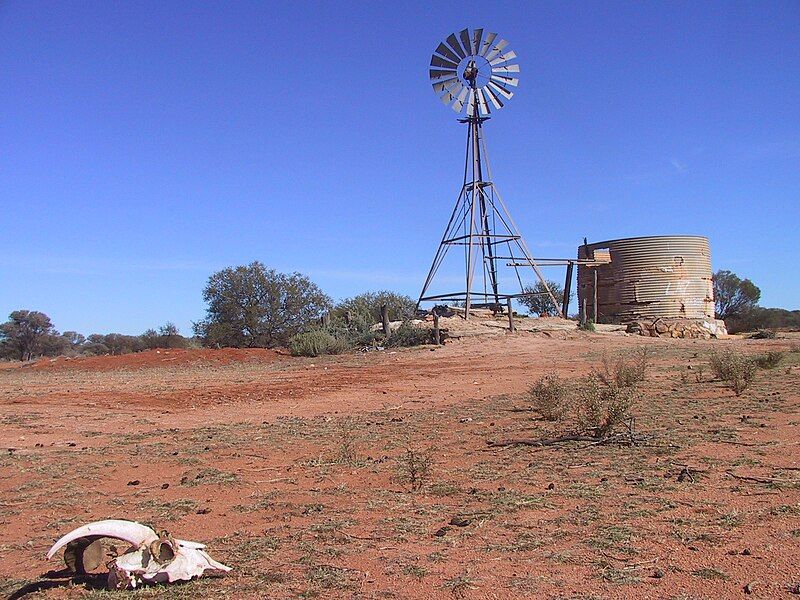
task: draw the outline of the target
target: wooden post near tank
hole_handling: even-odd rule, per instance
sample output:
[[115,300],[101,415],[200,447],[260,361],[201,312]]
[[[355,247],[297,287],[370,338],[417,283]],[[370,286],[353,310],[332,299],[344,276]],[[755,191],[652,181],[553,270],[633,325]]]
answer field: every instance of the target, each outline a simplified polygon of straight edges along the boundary
[[515,331],[515,327],[513,319],[512,299],[509,297],[507,300],[507,308],[509,324],[509,331],[514,334]]
[[434,310],[433,314],[434,330],[433,328],[434,339],[436,346],[441,345],[441,339],[439,323],[439,317],[438,313]]

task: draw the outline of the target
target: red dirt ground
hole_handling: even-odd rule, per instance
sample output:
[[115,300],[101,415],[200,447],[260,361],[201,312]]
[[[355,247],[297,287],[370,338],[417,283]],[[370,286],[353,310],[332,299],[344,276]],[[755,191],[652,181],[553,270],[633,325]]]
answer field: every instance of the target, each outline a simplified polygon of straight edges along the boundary
[[131,369],[148,369],[158,367],[201,365],[224,365],[241,362],[254,362],[267,363],[278,359],[279,355],[276,351],[258,348],[250,349],[239,349],[227,348],[222,350],[202,349],[159,349],[118,356],[68,357],[63,356],[50,359],[44,359],[18,366],[14,363],[5,363],[4,367],[8,369],[14,367],[39,371],[48,371],[70,369],[92,371],[105,371]]
[[[443,347],[300,360],[266,350],[153,351],[136,355],[49,361],[0,369],[0,449],[0,593],[33,598],[109,597],[93,581],[72,581],[48,571],[62,566],[42,558],[53,541],[79,524],[102,518],[128,518],[167,528],[179,537],[206,542],[211,555],[235,568],[229,577],[109,596],[184,598],[690,598],[789,597],[800,580],[800,416],[800,352],[796,339],[701,342],[585,334],[556,339],[521,334],[454,341]],[[487,440],[551,437],[569,430],[570,422],[545,422],[529,411],[526,389],[548,371],[575,380],[599,365],[603,354],[619,354],[646,347],[653,351],[646,381],[639,385],[633,411],[643,442],[634,447],[573,442],[547,447],[488,447]],[[762,371],[740,398],[709,375],[708,353],[728,347],[746,353],[785,351],[780,367]],[[408,480],[412,469],[421,469],[419,491]],[[466,526],[447,525],[454,515],[468,518]],[[685,465],[693,477],[677,480]]]

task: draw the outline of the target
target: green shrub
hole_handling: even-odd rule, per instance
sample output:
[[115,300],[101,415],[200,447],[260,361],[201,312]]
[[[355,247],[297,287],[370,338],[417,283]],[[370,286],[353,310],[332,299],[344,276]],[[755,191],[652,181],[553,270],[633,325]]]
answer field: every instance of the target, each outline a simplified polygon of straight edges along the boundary
[[552,421],[560,420],[565,414],[570,405],[569,398],[569,389],[568,384],[555,374],[548,374],[539,379],[531,388],[529,393],[536,411],[540,413],[544,419]]
[[379,337],[378,332],[371,331],[371,325],[370,320],[360,317],[352,318],[349,323],[342,317],[334,316],[331,320],[330,324],[324,330],[337,339],[342,341],[350,348],[360,348],[366,346],[371,346]]
[[422,345],[432,343],[432,330],[425,328],[420,328],[414,327],[409,321],[404,321],[399,328],[392,332],[387,341],[387,345],[393,347],[408,347]]
[[712,371],[716,377],[726,383],[735,393],[738,396],[748,387],[754,378],[756,373],[757,365],[755,360],[738,352],[727,350],[719,353],[712,353],[710,360],[710,366]]
[[584,331],[595,332],[596,330],[595,324],[592,319],[588,319],[583,323],[578,325],[578,329]]
[[288,344],[291,354],[295,356],[305,356],[314,357],[329,354],[338,354],[348,349],[347,343],[328,332],[323,330],[315,330],[298,334],[290,339]]

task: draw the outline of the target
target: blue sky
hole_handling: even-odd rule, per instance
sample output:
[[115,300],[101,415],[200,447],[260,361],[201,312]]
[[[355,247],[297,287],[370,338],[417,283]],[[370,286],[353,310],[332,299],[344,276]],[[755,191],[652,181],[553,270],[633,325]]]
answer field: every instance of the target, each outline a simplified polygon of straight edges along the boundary
[[731,269],[762,287],[762,305],[800,309],[798,266],[800,202],[800,2],[583,2],[563,3],[367,2],[363,3],[0,1],[0,198],[4,235],[0,236],[0,317],[19,307],[45,311],[62,331],[137,333],[171,319],[187,334],[192,321],[203,317],[202,287],[213,270],[257,260],[282,271],[303,271],[335,298],[384,287],[417,296],[460,185],[465,131],[429,89],[427,68],[431,52],[445,35],[465,27],[483,26],[509,39],[523,69],[517,95],[485,126],[495,181],[535,255],[570,257],[584,236],[594,241],[637,235],[698,234],[710,237],[714,269]]

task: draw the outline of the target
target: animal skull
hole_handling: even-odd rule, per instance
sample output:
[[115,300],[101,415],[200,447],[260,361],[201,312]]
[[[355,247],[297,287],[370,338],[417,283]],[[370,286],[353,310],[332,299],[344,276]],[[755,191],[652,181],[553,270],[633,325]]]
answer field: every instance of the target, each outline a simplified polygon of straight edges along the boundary
[[120,589],[134,588],[141,583],[157,583],[191,579],[205,574],[221,576],[232,569],[212,559],[204,550],[204,544],[172,538],[166,531],[157,533],[149,527],[132,521],[111,519],[94,522],[75,529],[58,540],[47,553],[48,560],[61,548],[66,546],[64,555],[65,563],[74,572],[85,572],[98,567],[102,559],[102,549],[99,542],[103,538],[113,538],[130,544],[128,550],[108,563],[109,572],[108,589]]

